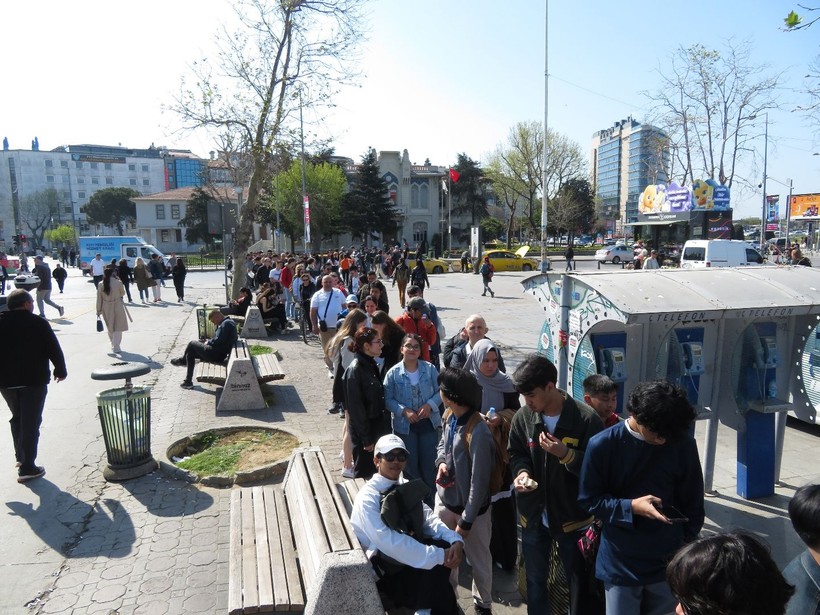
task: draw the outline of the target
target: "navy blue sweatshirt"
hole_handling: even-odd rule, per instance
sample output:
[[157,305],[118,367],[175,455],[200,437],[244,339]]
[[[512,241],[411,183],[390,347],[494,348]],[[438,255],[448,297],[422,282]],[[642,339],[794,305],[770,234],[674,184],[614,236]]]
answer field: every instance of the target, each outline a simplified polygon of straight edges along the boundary
[[[622,422],[593,436],[588,444],[580,476],[579,503],[604,523],[596,565],[596,576],[603,581],[622,586],[635,586],[664,581],[666,564],[680,547],[696,538],[704,522],[704,490],[701,467],[695,441],[688,435],[661,445],[652,445],[638,439],[627,430],[626,422]],[[665,505],[675,506],[688,518],[688,522],[667,524],[657,520],[632,514],[631,500],[650,494],[659,497]]]

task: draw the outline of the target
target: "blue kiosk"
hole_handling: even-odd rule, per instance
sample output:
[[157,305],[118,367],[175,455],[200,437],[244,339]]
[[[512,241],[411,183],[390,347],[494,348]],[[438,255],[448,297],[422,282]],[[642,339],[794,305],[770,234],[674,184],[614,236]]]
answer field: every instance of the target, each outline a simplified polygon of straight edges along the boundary
[[703,466],[706,491],[712,491],[718,425],[737,431],[737,493],[748,500],[772,495],[779,476],[787,412],[814,424],[820,399],[820,270],[807,267],[764,266],[734,268],[679,269],[639,271],[543,273],[525,279],[522,286],[539,300],[546,316],[537,348],[558,366],[559,387],[582,399],[582,381],[593,372],[606,374],[619,383],[619,412],[624,412],[624,400],[639,381],[664,378],[685,388],[700,420],[707,421]]

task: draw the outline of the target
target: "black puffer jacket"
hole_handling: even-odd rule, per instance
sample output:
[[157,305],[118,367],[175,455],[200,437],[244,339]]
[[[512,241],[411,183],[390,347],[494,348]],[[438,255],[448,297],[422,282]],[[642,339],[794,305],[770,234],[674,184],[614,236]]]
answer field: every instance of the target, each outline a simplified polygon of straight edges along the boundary
[[361,353],[356,353],[355,357],[343,375],[345,399],[347,405],[352,439],[354,443],[366,446],[373,444],[383,435],[391,432],[390,414],[386,408],[384,389],[378,367],[373,358]]

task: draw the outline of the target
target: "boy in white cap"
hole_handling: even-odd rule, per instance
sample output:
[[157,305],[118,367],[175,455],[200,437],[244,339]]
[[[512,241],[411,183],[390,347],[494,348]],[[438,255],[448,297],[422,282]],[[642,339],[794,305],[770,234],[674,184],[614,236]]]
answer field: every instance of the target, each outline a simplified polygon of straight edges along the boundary
[[392,433],[379,438],[374,447],[374,462],[378,472],[358,491],[351,515],[351,525],[379,577],[377,584],[380,592],[393,602],[390,608],[401,607],[414,609],[417,614],[448,615],[458,612],[455,593],[449,579],[451,570],[458,568],[463,556],[463,541],[460,535],[446,526],[420,499],[415,505],[421,507],[422,514],[416,518],[422,523],[421,530],[413,535],[389,528],[382,515],[382,497],[402,485],[413,486],[402,478],[402,474],[407,458],[407,450],[402,439]]

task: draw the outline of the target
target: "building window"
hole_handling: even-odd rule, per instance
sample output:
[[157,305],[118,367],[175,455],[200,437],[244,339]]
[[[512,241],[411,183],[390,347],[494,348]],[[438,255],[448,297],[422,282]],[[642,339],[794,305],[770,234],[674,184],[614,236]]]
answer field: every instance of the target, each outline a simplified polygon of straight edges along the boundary
[[137,181],[136,178],[130,178],[129,182],[131,186],[135,186],[137,185]]
[[62,193],[62,197],[67,200],[71,199],[70,198],[70,192],[68,191],[63,191]]
[[62,175],[61,178],[62,183],[69,183],[69,177],[66,175]]
[[128,170],[132,172],[135,172],[136,170],[136,165],[134,164],[128,164]]
[[427,222],[415,222],[413,225],[413,242],[417,242],[419,243],[427,239]]
[[86,197],[86,192],[84,191],[78,191],[78,198],[81,199],[85,199]]
[[104,165],[104,169],[107,170],[111,170],[112,168],[112,164],[110,163],[105,163]]
[[72,213],[72,206],[70,205],[63,207],[63,213],[70,214]]
[[181,229],[174,229],[175,235],[175,239],[177,243],[181,243],[182,241],[182,233]]
[[95,162],[91,162],[90,164],[90,168],[92,169],[96,169],[98,168],[98,164]]
[[85,178],[83,177],[77,177],[77,183],[80,184],[84,184],[85,182]]
[[145,172],[149,172],[149,165],[147,164],[143,164],[142,167],[142,171]]
[[149,186],[150,184],[150,180],[148,179],[143,179],[142,183],[144,187],[145,186]]
[[171,207],[171,219],[177,220],[180,219],[180,205],[178,204],[172,204]]
[[164,220],[165,218],[165,205],[163,204],[158,204],[155,206],[156,214],[156,219],[159,220]]
[[46,177],[46,181],[49,183],[54,183],[55,179],[56,178],[52,175],[47,175]]
[[83,167],[83,163],[80,161],[76,161],[75,164],[75,168],[78,169],[82,169]]
[[65,160],[61,160],[60,163],[61,168],[68,168],[68,161]]
[[161,229],[161,240],[164,244],[169,242],[169,230],[165,229]]
[[97,185],[99,184],[99,178],[97,177],[92,177],[91,179],[91,183]]
[[110,177],[106,177],[105,180],[106,185],[113,185],[113,178]]
[[45,162],[45,167],[49,168],[53,167],[53,161],[49,159],[46,159]]

